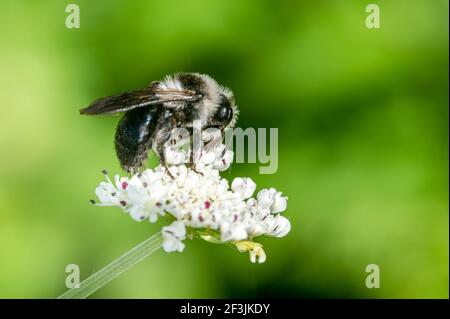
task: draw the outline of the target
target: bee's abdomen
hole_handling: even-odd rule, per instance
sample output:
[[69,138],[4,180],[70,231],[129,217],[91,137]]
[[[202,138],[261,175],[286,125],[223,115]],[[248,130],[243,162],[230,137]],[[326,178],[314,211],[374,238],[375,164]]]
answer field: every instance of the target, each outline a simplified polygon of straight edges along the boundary
[[160,108],[156,107],[149,108],[139,108],[127,111],[118,124],[115,137],[115,147],[117,156],[123,169],[134,174],[142,166],[147,158],[147,154],[152,145],[152,140],[160,112]]

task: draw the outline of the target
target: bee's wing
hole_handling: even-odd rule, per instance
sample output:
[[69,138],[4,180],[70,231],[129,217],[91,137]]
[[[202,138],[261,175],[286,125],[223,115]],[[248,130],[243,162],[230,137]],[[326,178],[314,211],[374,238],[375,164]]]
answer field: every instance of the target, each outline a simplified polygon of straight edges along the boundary
[[157,105],[170,102],[195,101],[198,97],[194,92],[183,90],[169,90],[152,87],[148,87],[111,96],[101,98],[93,102],[87,107],[80,110],[80,114],[91,115],[105,114],[105,115],[118,113],[127,111],[132,109],[146,106]]

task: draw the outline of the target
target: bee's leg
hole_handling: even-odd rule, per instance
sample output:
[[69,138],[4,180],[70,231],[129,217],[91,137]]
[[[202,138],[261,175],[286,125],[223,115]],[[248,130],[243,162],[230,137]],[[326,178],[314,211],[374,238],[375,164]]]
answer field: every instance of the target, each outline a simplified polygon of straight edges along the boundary
[[157,154],[160,161],[160,165],[164,167],[169,175],[174,178],[170,171],[166,161],[166,155],[165,151],[166,143],[170,140],[171,136],[172,129],[176,126],[176,120],[173,113],[169,110],[165,110],[159,118],[158,123],[156,127],[153,142],[153,149]]
[[189,155],[189,162],[185,164],[190,168],[193,168],[194,166],[194,161],[193,144],[193,140],[194,128],[190,126],[188,127],[184,127],[188,130],[189,134],[189,147],[188,151]]
[[204,149],[207,153],[208,152],[212,150],[220,145],[223,139],[224,130],[220,127],[217,127],[213,126],[211,127],[210,127],[205,130],[208,134],[209,139],[205,142]]
[[164,167],[169,176],[173,178],[174,180],[174,177],[170,171],[166,161],[165,152],[165,142],[161,141],[163,142],[158,142],[156,147],[156,151],[160,161],[160,165]]
[[189,160],[189,162],[188,164],[190,168],[195,168],[194,150],[194,146],[193,137],[191,137],[190,142]]
[[197,160],[194,159],[194,151],[195,153],[193,138],[191,135],[190,144],[190,150],[189,155],[190,159],[188,164],[187,166],[195,172],[203,176],[204,174],[196,169],[196,164]]
[[[192,126],[187,126],[185,127],[189,132],[189,151],[188,149],[189,157],[189,161],[190,162],[186,163],[189,168],[194,169],[197,162],[199,158],[199,149],[201,152],[201,145],[202,141],[201,138],[201,134]],[[194,134],[198,134],[196,138],[194,138]]]
[[154,139],[154,150],[157,154],[160,162],[160,165],[164,167],[165,168],[167,173],[173,178],[174,178],[170,171],[166,161],[166,155],[165,151],[166,143],[169,141],[170,137],[171,128],[169,127],[163,127],[162,125],[157,128],[156,132],[157,132]]
[[194,127],[192,127],[192,133],[190,149],[190,160],[192,167],[195,167],[201,156],[202,148],[203,144],[202,137],[202,133],[201,129]]
[[[229,147],[229,145],[225,139],[225,146],[221,154],[222,158],[224,156],[226,152],[228,147]],[[221,127],[221,143],[224,140],[225,136],[225,127]]]

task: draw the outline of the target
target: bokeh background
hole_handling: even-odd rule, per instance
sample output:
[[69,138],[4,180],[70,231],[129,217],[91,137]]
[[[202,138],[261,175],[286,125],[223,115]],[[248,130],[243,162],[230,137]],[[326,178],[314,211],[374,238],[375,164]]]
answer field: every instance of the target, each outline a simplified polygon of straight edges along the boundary
[[[92,118],[79,116],[78,109],[99,97],[136,88],[176,71],[193,71],[207,73],[234,90],[241,112],[239,127],[279,127],[279,168],[275,175],[259,175],[259,164],[235,164],[225,177],[250,176],[261,187],[277,187],[290,198],[287,213],[293,225],[291,233],[283,239],[263,238],[268,258],[266,264],[254,265],[242,254],[227,246],[217,246],[198,241],[189,241],[183,254],[158,252],[91,296],[95,298],[302,297],[363,298],[448,298],[448,150],[448,0],[375,1],[381,8],[381,28],[373,31],[365,27],[367,1],[263,1],[259,0],[181,1],[0,1],[0,151],[0,298],[54,298],[65,290],[66,264],[78,263],[83,279],[158,230],[162,224],[137,223],[116,208],[94,207],[88,203],[105,167],[112,173],[120,172],[113,148],[113,136],[118,117]],[[66,5],[70,3],[78,3],[81,13],[81,29],[66,29]],[[381,270],[381,288],[365,288],[366,264],[377,263]]]

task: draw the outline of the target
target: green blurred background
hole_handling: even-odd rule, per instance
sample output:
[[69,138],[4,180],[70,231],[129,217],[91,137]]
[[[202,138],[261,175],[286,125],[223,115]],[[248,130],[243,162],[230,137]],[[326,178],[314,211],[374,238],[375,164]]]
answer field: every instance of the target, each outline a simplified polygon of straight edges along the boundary
[[[381,28],[377,30],[365,28],[365,7],[371,1],[250,1],[232,0],[210,1],[0,1],[0,89],[1,93],[0,160],[0,298],[33,297],[54,298],[65,290],[65,266],[71,263],[79,264],[83,279],[158,230],[162,224],[137,223],[116,208],[97,208],[88,203],[105,167],[112,173],[120,172],[113,148],[113,135],[118,118],[92,118],[79,116],[77,111],[95,98],[143,86],[176,70],[206,73],[234,90],[241,112],[239,127],[279,127],[279,169],[275,175],[258,175],[258,164],[235,164],[225,177],[250,176],[260,188],[274,186],[289,196],[287,215],[292,223],[292,232],[283,239],[263,238],[269,260],[258,266],[230,247],[189,240],[183,254],[158,252],[93,295],[97,298],[297,297],[392,298],[448,297],[448,43],[448,2],[444,0],[375,1],[381,8]],[[381,270],[381,289],[365,288],[366,264],[377,263]],[[66,7],[70,2],[80,5],[81,29],[66,29]]]

